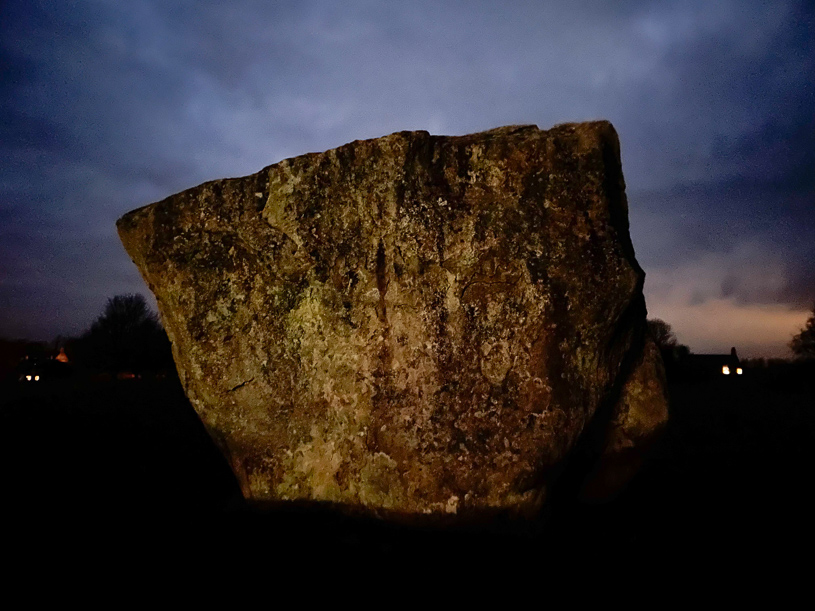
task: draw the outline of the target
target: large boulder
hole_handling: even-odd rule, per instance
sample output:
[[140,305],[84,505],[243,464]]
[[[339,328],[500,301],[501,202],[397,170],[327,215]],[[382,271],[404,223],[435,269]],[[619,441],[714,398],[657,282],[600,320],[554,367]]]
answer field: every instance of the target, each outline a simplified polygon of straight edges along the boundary
[[209,431],[228,458],[247,499],[262,504],[290,501],[333,503],[344,509],[392,518],[481,519],[499,512],[534,516],[574,447],[592,431],[591,447],[600,459],[587,486],[591,496],[608,494],[625,482],[668,417],[661,360],[645,335],[644,276],[631,246],[617,134],[608,122],[561,125],[545,132],[534,126],[512,126],[460,137],[431,136],[425,131],[396,133],[282,161],[248,177],[211,181],[124,215],[117,223],[121,240],[157,299],[185,391]]

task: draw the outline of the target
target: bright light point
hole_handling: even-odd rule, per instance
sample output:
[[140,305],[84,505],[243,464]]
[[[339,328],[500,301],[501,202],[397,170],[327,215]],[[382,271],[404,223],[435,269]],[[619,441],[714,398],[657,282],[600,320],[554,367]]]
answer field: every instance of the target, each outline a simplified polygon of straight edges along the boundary
[[726,365],[722,367],[722,373],[725,375],[729,375],[730,373],[730,368]]
[[743,372],[742,368],[737,368],[736,371],[737,375],[742,375],[743,373]]
[[32,377],[31,375],[26,375],[26,380],[31,381]]
[[34,376],[34,380],[37,381],[39,381],[39,376],[37,375],[38,376]]

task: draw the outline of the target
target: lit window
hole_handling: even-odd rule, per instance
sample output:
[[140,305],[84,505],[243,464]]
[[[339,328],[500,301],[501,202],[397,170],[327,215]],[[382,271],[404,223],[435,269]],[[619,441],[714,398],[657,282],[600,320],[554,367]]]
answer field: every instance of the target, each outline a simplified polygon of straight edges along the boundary
[[730,370],[729,366],[726,365],[722,367],[722,373],[725,375],[730,375]]
[[743,372],[742,368],[737,368],[736,371],[737,375],[742,375],[743,373]]

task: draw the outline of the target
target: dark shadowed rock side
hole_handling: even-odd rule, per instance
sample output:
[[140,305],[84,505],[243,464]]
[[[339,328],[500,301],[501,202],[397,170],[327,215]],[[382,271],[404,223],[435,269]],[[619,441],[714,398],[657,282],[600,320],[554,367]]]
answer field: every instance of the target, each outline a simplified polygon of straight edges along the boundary
[[605,496],[627,481],[668,417],[660,353],[645,338],[644,274],[635,259],[629,231],[618,138],[609,122],[560,125],[545,132],[533,126],[512,126],[461,137],[430,136],[427,132],[404,132],[282,161],[248,177],[209,182],[123,216],[117,223],[122,242],[156,296],[183,385],[198,414],[231,463],[246,498],[262,505],[291,501],[332,503],[343,509],[396,519],[476,521],[498,514],[535,516],[579,439],[601,458],[584,488],[589,496]]

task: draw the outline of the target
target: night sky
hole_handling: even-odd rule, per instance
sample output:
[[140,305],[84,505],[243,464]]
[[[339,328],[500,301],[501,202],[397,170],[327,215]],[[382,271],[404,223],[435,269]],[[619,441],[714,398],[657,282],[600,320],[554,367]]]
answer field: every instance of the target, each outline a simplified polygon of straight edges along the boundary
[[650,316],[665,319],[693,352],[722,352],[736,345],[741,356],[786,356],[789,338],[802,327],[815,299],[815,15],[812,2],[643,2],[317,1],[277,2],[0,0],[0,337],[48,340],[81,333],[101,312],[109,296],[130,292],[150,294],[119,242],[114,221],[125,212],[211,179],[250,174],[282,159],[396,131],[425,129],[435,134],[465,134],[508,124],[536,124],[543,129],[559,123],[604,118],[612,121],[620,135],[634,246],[646,276],[645,292]]

